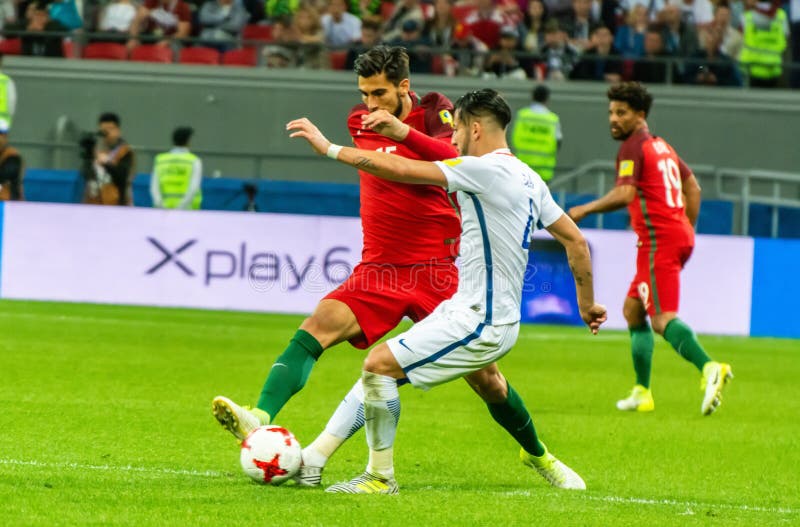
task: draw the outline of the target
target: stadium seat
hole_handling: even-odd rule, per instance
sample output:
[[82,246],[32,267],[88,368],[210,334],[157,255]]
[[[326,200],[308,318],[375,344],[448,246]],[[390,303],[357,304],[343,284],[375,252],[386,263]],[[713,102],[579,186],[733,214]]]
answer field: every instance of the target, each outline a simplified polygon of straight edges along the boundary
[[21,42],[21,38],[8,38],[0,41],[0,53],[7,55],[20,55],[22,50]]
[[731,235],[733,227],[733,203],[728,201],[712,200],[704,200],[701,205],[696,228],[696,233],[708,234]]
[[218,65],[220,62],[220,52],[213,48],[203,47],[192,47],[190,48],[181,48],[179,55],[179,62],[183,64],[199,64]]
[[66,59],[71,59],[75,58],[75,47],[73,42],[70,38],[65,38],[62,43],[62,51],[63,57],[68,58]]
[[333,50],[329,52],[329,57],[331,69],[336,70],[344,70],[345,68],[347,57],[347,50]]
[[256,66],[258,62],[257,49],[248,47],[246,48],[230,50],[223,53],[221,61],[223,65],[230,66],[250,66],[248,67]]
[[381,5],[380,11],[380,15],[384,21],[388,21],[395,9],[395,5],[394,2],[388,1],[384,1]]
[[273,39],[272,25],[248,24],[242,29],[242,40],[248,41],[271,42]]
[[126,60],[128,56],[128,52],[127,48],[124,44],[101,42],[97,42],[93,43],[89,43],[84,47],[82,55],[84,59],[99,60]]
[[168,47],[155,45],[139,45],[132,50],[130,56],[130,61],[144,62],[167,63],[172,63],[174,59],[172,49]]
[[463,22],[470,13],[476,9],[474,5],[456,5],[451,8],[451,13],[454,18],[459,22]]

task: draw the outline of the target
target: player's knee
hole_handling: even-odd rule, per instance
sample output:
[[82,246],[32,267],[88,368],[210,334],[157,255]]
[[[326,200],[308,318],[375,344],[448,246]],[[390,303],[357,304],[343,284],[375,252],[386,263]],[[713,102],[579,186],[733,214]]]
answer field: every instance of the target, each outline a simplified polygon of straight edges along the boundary
[[634,304],[626,303],[623,307],[623,315],[629,327],[638,327],[645,323],[645,314],[642,309]]
[[467,379],[469,384],[478,395],[488,404],[496,404],[504,402],[508,396],[508,390],[507,383],[501,374],[498,372],[493,374],[480,374],[471,376]]
[[658,334],[663,336],[664,333],[669,322],[675,318],[675,315],[671,313],[662,313],[662,314],[654,316],[652,320],[652,327],[654,332]]

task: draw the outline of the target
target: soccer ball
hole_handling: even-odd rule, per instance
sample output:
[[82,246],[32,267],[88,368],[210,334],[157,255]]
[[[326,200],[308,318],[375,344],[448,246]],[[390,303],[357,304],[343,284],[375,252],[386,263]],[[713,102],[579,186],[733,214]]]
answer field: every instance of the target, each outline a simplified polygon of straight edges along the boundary
[[301,446],[293,434],[285,428],[279,426],[269,425],[259,427],[253,430],[242,443],[240,458],[242,468],[249,477],[262,484],[280,485],[294,476],[298,471],[302,461]]

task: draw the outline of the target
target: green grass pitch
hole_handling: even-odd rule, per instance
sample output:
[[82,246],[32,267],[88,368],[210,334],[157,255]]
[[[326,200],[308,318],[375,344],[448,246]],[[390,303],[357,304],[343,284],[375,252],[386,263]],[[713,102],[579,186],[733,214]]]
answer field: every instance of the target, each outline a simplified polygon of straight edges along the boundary
[[[302,318],[292,316],[90,305],[4,301],[0,305],[0,525],[225,525],[559,525],[747,525],[800,525],[800,400],[797,385],[800,374],[800,343],[788,340],[705,337],[701,339],[712,357],[732,363],[736,377],[726,391],[721,408],[711,417],[700,416],[699,373],[658,339],[652,379],[657,411],[641,415],[616,412],[613,403],[633,385],[626,333],[607,331],[594,338],[581,328],[524,325],[517,347],[501,362],[501,368],[526,401],[542,437],[552,451],[586,479],[587,492],[558,491],[518,461],[516,443],[492,421],[482,403],[461,380],[425,393],[407,386],[401,389],[403,411],[396,443],[396,472],[402,490],[399,496],[337,496],[313,489],[263,487],[249,481],[239,469],[237,444],[211,417],[210,400],[219,393],[252,404],[260,391],[265,374]],[[303,444],[311,441],[357,376],[364,353],[343,344],[325,353],[304,390],[286,406],[277,421],[293,430]],[[363,430],[338,452],[323,476],[329,484],[359,474],[367,461]]]

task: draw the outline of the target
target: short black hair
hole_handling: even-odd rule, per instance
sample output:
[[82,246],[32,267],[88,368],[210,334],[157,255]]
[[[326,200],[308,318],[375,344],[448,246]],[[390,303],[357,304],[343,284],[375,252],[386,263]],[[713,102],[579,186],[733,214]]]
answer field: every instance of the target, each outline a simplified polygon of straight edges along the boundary
[[396,86],[402,81],[410,77],[409,62],[409,58],[405,48],[398,46],[394,46],[378,45],[359,55],[356,59],[354,65],[354,71],[358,76],[366,78],[385,73],[387,79]]
[[119,117],[116,113],[110,112],[105,112],[100,115],[98,119],[98,123],[112,122],[118,126],[122,125]]
[[609,101],[625,102],[635,111],[643,111],[646,118],[649,113],[653,101],[653,97],[644,86],[637,82],[623,82],[611,86],[608,90],[607,94]]
[[185,126],[175,128],[172,135],[173,144],[176,146],[183,147],[187,146],[194,132],[193,128]]
[[458,113],[460,121],[469,122],[470,117],[479,117],[491,116],[504,130],[511,120],[512,114],[511,110],[507,103],[503,98],[496,90],[487,88],[470,92],[458,98],[454,106],[454,110]]
[[549,98],[550,92],[549,88],[544,85],[537,85],[532,91],[532,97],[533,101],[538,102],[543,104],[547,102]]

